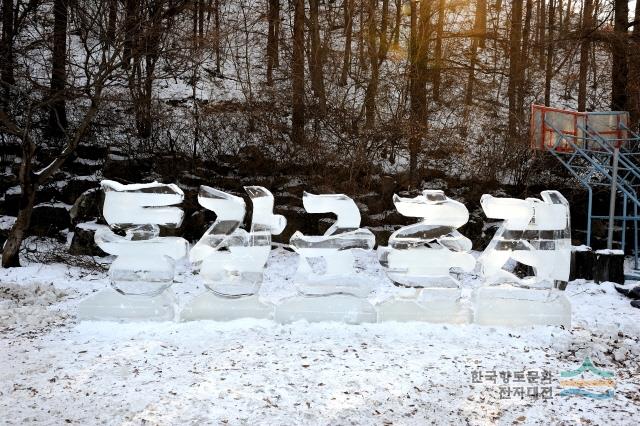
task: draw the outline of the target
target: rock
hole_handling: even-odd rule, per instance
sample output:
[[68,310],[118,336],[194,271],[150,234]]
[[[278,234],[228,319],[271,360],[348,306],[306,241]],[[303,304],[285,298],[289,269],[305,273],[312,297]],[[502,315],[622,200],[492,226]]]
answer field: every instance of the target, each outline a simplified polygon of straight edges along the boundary
[[628,292],[627,296],[630,298],[635,299],[635,300],[640,299],[640,286],[636,286]]
[[376,247],[384,246],[388,245],[389,238],[396,230],[400,228],[399,224],[395,226],[387,225],[388,226],[367,227],[374,235],[376,239]]
[[151,159],[134,159],[117,152],[110,152],[104,165],[103,174],[105,178],[121,181],[124,183],[135,183],[144,182],[143,178],[148,177],[152,168],[152,163]]
[[66,207],[60,204],[39,204],[33,209],[29,231],[30,235],[43,236],[56,236],[60,230],[66,229],[70,227],[70,216]]
[[6,216],[0,216],[0,253],[2,252],[2,248],[8,237],[10,231],[16,220],[16,217]]
[[72,224],[77,224],[81,222],[87,222],[93,219],[101,218],[102,205],[104,200],[104,194],[100,188],[94,188],[85,191],[76,199],[70,211],[70,219]]
[[65,164],[64,169],[69,171],[75,176],[84,176],[95,175],[102,167],[104,163],[104,159],[102,160],[95,160],[77,157],[72,161],[67,161]]
[[396,190],[397,184],[394,178],[390,176],[383,176],[380,180],[380,193],[383,199],[392,201],[393,194]]
[[4,196],[4,200],[0,206],[0,214],[5,215],[13,216],[17,216],[19,209],[20,205],[20,201],[21,195],[19,187],[17,187],[17,193],[16,191],[16,187],[11,187],[6,191]]
[[606,282],[605,281],[624,284],[624,253],[620,250],[599,250],[595,252],[595,259],[593,273],[593,278],[596,283]]
[[82,144],[77,147],[76,152],[78,156],[84,159],[95,160],[99,160],[103,159],[107,156],[108,152],[108,148],[106,146],[94,145],[82,145]]
[[633,300],[635,301],[631,301],[631,306],[636,308],[640,308],[640,300]]
[[64,202],[68,204],[74,204],[81,195],[91,189],[99,189],[99,183],[93,180],[77,179],[72,179],[67,182],[63,183],[62,187],[62,191],[60,199]]
[[[364,195],[357,198],[357,202],[364,204],[367,208],[367,214],[373,215],[381,213],[389,208],[393,208],[393,204],[389,202],[392,197],[391,195],[390,200],[386,200],[384,197],[379,194],[372,193],[370,194]],[[365,212],[361,210],[361,214],[365,215]],[[391,207],[388,206],[391,204]]]
[[571,268],[569,280],[582,279],[589,280],[593,280],[594,261],[595,259],[593,251],[588,247],[579,246],[572,248],[571,257]]
[[271,173],[278,168],[275,161],[265,155],[265,151],[258,146],[252,145],[247,145],[240,149],[237,156],[238,160],[237,169],[241,175],[263,175]]
[[200,239],[208,228],[213,222],[215,218],[215,213],[205,209],[201,209],[192,213],[191,215],[185,217],[181,230],[181,236],[191,242],[198,242]]
[[274,209],[274,213],[284,215],[287,220],[287,224],[283,232],[279,235],[273,236],[273,241],[279,243],[288,244],[292,234],[297,231],[301,231],[304,235],[323,235],[319,230],[319,220],[327,217],[331,215],[311,214],[307,213],[302,207],[294,206],[290,206],[276,205]]
[[69,254],[74,255],[107,256],[105,252],[96,245],[94,238],[95,233],[98,228],[102,226],[106,227],[106,225],[98,225],[94,223],[83,223],[78,225],[74,229],[74,233],[69,250]]
[[9,173],[0,173],[0,192],[3,193],[9,189],[10,188],[19,185],[19,183],[16,175]]

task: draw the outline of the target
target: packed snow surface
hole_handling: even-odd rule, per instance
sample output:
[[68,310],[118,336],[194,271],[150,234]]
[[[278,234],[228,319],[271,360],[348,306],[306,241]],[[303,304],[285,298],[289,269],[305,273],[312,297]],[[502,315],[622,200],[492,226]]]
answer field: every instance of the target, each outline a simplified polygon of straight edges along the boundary
[[[640,313],[608,283],[600,285],[580,280],[570,283],[567,292],[573,308],[572,330],[552,327],[511,328],[417,323],[389,323],[358,325],[327,323],[280,325],[268,320],[238,320],[225,323],[208,321],[147,323],[77,322],[74,311],[82,298],[107,286],[106,274],[57,264],[45,265],[33,264],[20,268],[0,269],[0,419],[7,424],[34,422],[49,424],[342,424],[517,424],[635,424],[640,416]],[[601,400],[578,396],[560,396],[560,372],[577,369],[588,355],[597,367],[615,373],[615,397]],[[272,251],[260,297],[273,303],[295,292],[290,281],[298,261],[295,254],[279,249]],[[371,278],[373,302],[390,296],[392,289],[372,253],[357,259],[357,270]],[[199,277],[182,264],[173,289],[182,304],[205,290]],[[499,372],[550,372],[550,384],[502,383]],[[527,396],[527,387],[552,387],[552,397],[545,399]],[[524,395],[500,399],[499,386],[524,387]],[[480,283],[474,275],[462,276],[465,300]],[[494,370],[498,376],[495,384],[487,378]],[[478,371],[486,377],[479,384],[476,379]]]

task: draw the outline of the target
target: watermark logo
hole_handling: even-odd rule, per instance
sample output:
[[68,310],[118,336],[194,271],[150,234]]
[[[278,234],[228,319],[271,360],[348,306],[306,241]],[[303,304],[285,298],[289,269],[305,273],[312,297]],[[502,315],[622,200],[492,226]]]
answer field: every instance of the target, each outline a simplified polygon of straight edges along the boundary
[[590,358],[586,357],[580,367],[574,370],[564,371],[560,373],[560,387],[564,389],[558,394],[564,396],[570,396],[577,395],[597,399],[608,399],[614,396],[615,381],[613,372],[603,370],[595,367]]

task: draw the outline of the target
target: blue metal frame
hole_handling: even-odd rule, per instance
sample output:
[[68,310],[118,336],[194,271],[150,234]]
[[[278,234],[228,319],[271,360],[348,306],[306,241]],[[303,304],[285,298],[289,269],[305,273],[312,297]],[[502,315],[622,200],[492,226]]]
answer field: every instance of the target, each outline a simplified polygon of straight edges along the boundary
[[[627,126],[621,123],[619,129],[626,131],[630,137],[623,139],[607,138],[588,126],[578,125],[578,129],[582,131],[583,137],[562,132],[545,118],[545,126],[553,131],[557,136],[555,144],[548,148],[549,152],[561,162],[565,167],[588,191],[587,222],[587,231],[586,244],[591,246],[592,220],[598,220],[609,219],[609,216],[593,215],[593,187],[610,187],[613,179],[612,168],[612,160],[614,152],[613,144],[621,143],[619,154],[619,173],[615,183],[616,188],[623,196],[621,216],[615,215],[614,220],[622,222],[621,245],[625,248],[626,238],[626,226],[628,221],[634,221],[634,269],[638,269],[638,222],[640,218],[637,211],[640,204],[639,192],[640,186],[640,136],[631,131]],[[593,112],[584,115],[606,115],[627,114],[623,112]],[[572,151],[564,151],[558,148],[562,142],[571,146]],[[632,204],[634,214],[628,214],[628,203]]]

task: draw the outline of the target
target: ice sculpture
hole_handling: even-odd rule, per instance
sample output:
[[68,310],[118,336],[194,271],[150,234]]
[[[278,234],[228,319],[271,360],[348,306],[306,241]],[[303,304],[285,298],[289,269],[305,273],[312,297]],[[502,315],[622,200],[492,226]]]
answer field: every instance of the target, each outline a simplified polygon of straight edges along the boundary
[[475,259],[470,253],[472,242],[456,229],[468,222],[469,214],[467,208],[461,203],[446,197],[442,190],[425,190],[422,195],[412,198],[404,198],[394,195],[393,201],[400,215],[422,219],[418,223],[400,228],[390,236],[388,247],[378,247],[378,257],[388,276],[398,288],[395,297],[382,303],[378,308],[381,320],[420,320],[434,322],[468,322],[470,318],[470,311],[460,304],[459,282],[450,275],[452,269],[459,271],[472,271],[475,265]]
[[244,199],[207,186],[201,186],[198,201],[204,207],[216,213],[216,220],[199,241],[191,250],[190,259],[195,268],[199,269],[207,288],[213,292],[203,295],[195,300],[183,310],[183,319],[220,319],[225,320],[243,317],[271,317],[272,308],[260,302],[256,294],[263,278],[263,273],[271,248],[271,235],[281,234],[286,225],[286,219],[281,215],[273,215],[274,197],[266,188],[259,186],[246,186],[245,190],[251,199],[253,207],[251,228],[249,232],[240,228],[245,216],[246,209]]
[[[375,321],[375,311],[368,301],[358,300],[367,296],[372,290],[369,281],[357,275],[354,269],[354,259],[353,249],[372,250],[375,244],[375,236],[367,229],[360,228],[360,213],[356,204],[352,199],[342,194],[325,194],[317,195],[304,192],[303,197],[303,206],[308,213],[334,213],[337,218],[334,224],[321,236],[306,236],[297,230],[290,239],[290,245],[300,256],[298,268],[294,277],[294,281],[300,296],[289,299],[276,308],[276,319],[284,323],[303,318],[310,321],[333,320],[352,322]],[[323,296],[320,301],[312,296]]]
[[[110,180],[103,180],[101,185],[105,193],[103,216],[111,228],[99,228],[95,234],[96,244],[107,253],[117,256],[109,270],[111,285],[120,294],[100,293],[85,301],[80,308],[80,316],[86,318],[103,319],[111,317],[126,318],[142,318],[153,317],[170,320],[173,316],[172,297],[163,292],[173,283],[176,261],[187,255],[188,246],[185,239],[177,237],[159,237],[161,225],[169,227],[179,227],[183,219],[183,210],[173,206],[182,202],[184,194],[176,185],[156,183],[124,185]],[[145,299],[136,299],[135,296],[145,296]]]
[[[568,202],[558,191],[542,191],[542,200],[530,197],[525,200],[508,198],[495,198],[486,194],[481,197],[481,205],[487,217],[504,221],[483,253],[478,260],[485,280],[485,286],[478,289],[475,296],[476,306],[476,321],[483,324],[522,325],[529,324],[570,325],[570,305],[562,291],[569,278],[571,253],[570,214]],[[531,267],[534,275],[520,278],[510,271],[517,263]]]

